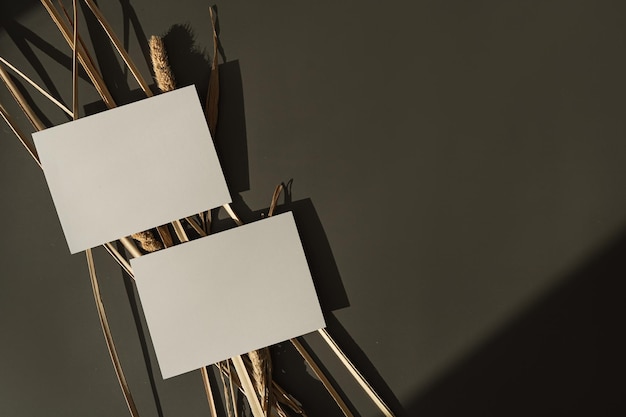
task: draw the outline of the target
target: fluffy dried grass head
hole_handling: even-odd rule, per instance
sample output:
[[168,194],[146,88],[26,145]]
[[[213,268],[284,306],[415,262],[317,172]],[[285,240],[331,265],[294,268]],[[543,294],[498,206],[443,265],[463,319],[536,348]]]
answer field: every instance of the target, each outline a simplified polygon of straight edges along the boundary
[[248,356],[251,362],[252,368],[251,376],[256,390],[262,401],[261,402],[263,408],[266,412],[269,411],[270,400],[271,376],[271,358],[269,348],[265,348],[249,352]]
[[159,89],[163,92],[171,91],[175,89],[176,87],[175,79],[170,66],[165,46],[161,37],[157,36],[152,36],[149,42],[151,59],[156,82]]
[[156,239],[152,231],[144,231],[131,235],[133,239],[134,239],[140,244],[141,248],[147,252],[153,252],[162,249],[163,247],[162,243]]

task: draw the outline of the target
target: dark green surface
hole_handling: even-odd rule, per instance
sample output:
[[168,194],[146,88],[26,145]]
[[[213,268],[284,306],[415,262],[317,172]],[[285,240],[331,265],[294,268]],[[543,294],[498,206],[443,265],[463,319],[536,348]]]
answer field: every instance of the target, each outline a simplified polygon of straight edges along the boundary
[[[275,184],[293,179],[292,196],[308,237],[305,241],[316,254],[317,283],[325,306],[342,308],[328,313],[330,330],[399,414],[427,416],[476,415],[618,415],[624,384],[606,384],[618,372],[618,336],[623,326],[624,228],[626,224],[626,100],[626,6],[620,1],[337,2],[218,2],[222,44],[229,64],[224,67],[222,134],[217,140],[233,192],[242,193],[236,205],[244,214],[267,207]],[[0,416],[109,416],[127,414],[100,331],[83,255],[69,255],[43,176],[3,123],[0,135],[0,214],[4,220],[0,240]],[[162,382],[153,358],[156,390],[151,386],[132,309],[119,269],[98,249],[97,264],[114,336],[142,416],[208,416],[208,410],[198,372]],[[196,33],[195,50],[190,53],[183,31],[169,38],[181,83],[206,82],[204,53],[211,52],[208,4],[202,1],[152,2],[137,0],[99,3],[145,75],[150,76],[138,40],[183,24]],[[70,51],[37,1],[8,6],[3,0],[0,54],[71,104]],[[287,346],[275,352],[286,361],[277,371],[315,417],[339,414]],[[93,21],[81,20],[84,39],[97,45],[97,57],[116,99],[127,102],[136,88]],[[377,412],[316,338],[307,339],[363,416],[376,416]],[[27,89],[52,124],[68,119]],[[25,129],[29,127],[2,86],[0,99]],[[80,84],[83,105],[98,99],[85,80]]]

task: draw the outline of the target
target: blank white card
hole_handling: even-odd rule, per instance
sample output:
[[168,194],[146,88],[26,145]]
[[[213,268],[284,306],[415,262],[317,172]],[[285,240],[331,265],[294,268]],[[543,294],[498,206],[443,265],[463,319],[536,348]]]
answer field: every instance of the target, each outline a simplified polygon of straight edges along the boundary
[[230,196],[194,85],[189,86],[38,132],[33,134],[33,139],[40,157],[44,172],[71,254],[228,203]]
[[324,320],[292,213],[285,213],[136,258],[131,260],[137,287],[163,378],[169,378],[238,355],[314,331],[325,326]]

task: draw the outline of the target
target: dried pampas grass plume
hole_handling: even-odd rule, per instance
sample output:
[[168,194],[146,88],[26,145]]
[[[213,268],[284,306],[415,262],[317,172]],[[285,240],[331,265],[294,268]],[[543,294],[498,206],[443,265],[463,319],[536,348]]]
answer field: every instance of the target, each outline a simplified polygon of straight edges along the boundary
[[166,92],[174,90],[176,86],[175,80],[169,63],[165,46],[161,37],[152,35],[149,42],[151,59],[156,82],[158,87],[162,92]]
[[139,242],[141,248],[147,252],[153,252],[162,249],[163,247],[162,243],[156,239],[152,231],[148,230],[148,231],[139,232],[131,235],[133,239]]
[[269,348],[265,348],[249,352],[248,356],[251,362],[252,368],[251,377],[257,392],[261,400],[262,407],[265,412],[269,411],[270,400],[271,374],[271,358]]

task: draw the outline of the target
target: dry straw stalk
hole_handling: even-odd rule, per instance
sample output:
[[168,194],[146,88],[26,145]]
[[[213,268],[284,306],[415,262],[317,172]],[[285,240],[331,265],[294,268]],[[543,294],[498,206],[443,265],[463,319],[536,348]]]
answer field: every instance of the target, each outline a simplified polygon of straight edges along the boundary
[[266,417],[266,415],[257,396],[249,373],[248,372],[241,356],[236,356],[232,358],[234,366],[246,396],[254,417]]
[[316,363],[296,337],[290,340],[296,349],[320,380],[346,417],[354,417],[347,405],[333,386],[320,367]]
[[27,140],[25,135],[17,125],[11,116],[0,102],[0,113],[5,121],[22,144],[27,150],[31,156],[40,167],[41,169],[41,166],[35,147]]
[[[271,388],[274,411],[280,416],[287,416],[280,404],[284,404],[295,413],[303,417],[307,416],[300,403],[297,401],[273,380],[271,382]],[[223,376],[229,377],[236,387],[243,393],[243,389],[240,381],[236,374],[230,371],[230,367],[224,364],[224,362],[229,363],[225,361],[215,364],[216,368],[220,371],[220,376],[225,377]]]
[[[77,38],[81,48],[86,52],[84,56],[89,66],[95,68],[96,66],[87,48],[80,35],[81,34],[77,34]],[[66,18],[67,24],[69,28],[73,28],[73,20],[66,9],[61,0],[57,0],[57,2],[64,15]]]
[[37,130],[42,130],[46,127],[35,113],[26,100],[2,65],[0,65],[0,77],[13,97],[27,117],[33,126]]
[[146,95],[149,97],[153,95],[147,83],[130,57],[124,48],[122,44],[98,7],[92,0],[84,0],[87,5],[95,16],[105,31],[111,42],[115,47],[135,78]]
[[207,96],[206,109],[207,120],[210,131],[212,135],[215,135],[217,126],[218,118],[219,88],[218,48],[218,36],[216,30],[216,18],[212,7],[209,7],[212,31],[213,47],[213,58],[209,80],[209,84]]
[[209,407],[210,409],[211,417],[217,417],[217,412],[209,378],[207,367],[202,366],[201,370],[201,374],[208,402]]
[[136,417],[139,415],[132,396],[127,382],[114,344],[101,296],[95,269],[95,265],[92,254],[91,249],[87,249],[86,254],[90,278],[94,297],[100,322],[102,328],[109,353],[120,385],[123,391],[124,397],[131,416]]
[[43,95],[55,104],[68,115],[73,116],[72,110],[70,110],[60,102],[56,99],[49,93],[38,85],[22,72],[19,70],[5,59],[0,56],[0,61],[32,86],[36,89]]
[[[87,58],[87,53],[85,48],[78,42],[77,49],[77,53],[78,59],[108,108],[112,108],[115,107],[115,103],[100,74],[95,67],[91,58]],[[50,0],[41,0],[41,2],[60,31],[70,48],[74,49],[72,32],[68,26],[63,22],[59,13]]]
[[395,417],[392,411],[358,370],[341,349],[330,335],[326,329],[320,329],[318,332],[334,353],[340,360],[353,377],[358,383],[383,414],[385,417]]

